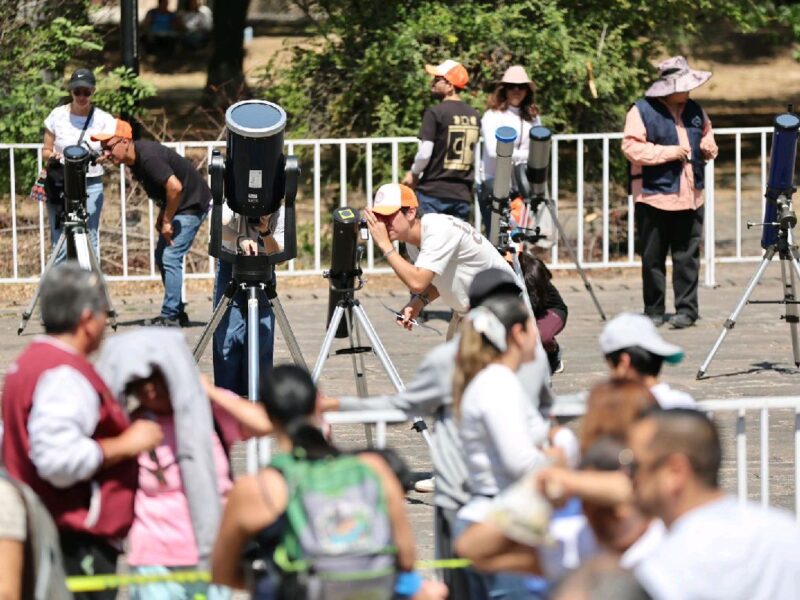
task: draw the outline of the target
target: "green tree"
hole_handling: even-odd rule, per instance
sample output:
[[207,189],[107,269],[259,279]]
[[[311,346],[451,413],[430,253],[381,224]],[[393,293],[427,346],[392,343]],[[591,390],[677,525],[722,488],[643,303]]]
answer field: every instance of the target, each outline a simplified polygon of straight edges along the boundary
[[[317,35],[311,43],[294,49],[290,66],[276,58],[268,65],[262,81],[264,97],[281,103],[290,114],[292,132],[302,136],[415,135],[423,108],[431,103],[428,79],[421,66],[453,57],[469,69],[471,82],[463,98],[482,111],[487,93],[506,68],[513,64],[525,64],[538,86],[537,100],[546,124],[561,132],[617,130],[631,101],[640,95],[655,74],[650,62],[660,51],[680,51],[707,24],[723,18],[742,30],[760,27],[774,15],[774,6],[747,0],[664,0],[654,3],[630,0],[534,0],[495,2],[480,0],[427,0],[423,2],[343,0],[308,0],[297,3],[314,23]],[[598,94],[592,94],[590,80]]]

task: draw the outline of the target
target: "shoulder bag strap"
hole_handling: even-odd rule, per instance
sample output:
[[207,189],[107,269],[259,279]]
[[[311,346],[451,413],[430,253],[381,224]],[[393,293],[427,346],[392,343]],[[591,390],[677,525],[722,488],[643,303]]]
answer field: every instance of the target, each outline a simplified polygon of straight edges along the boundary
[[77,144],[79,147],[83,142],[84,136],[92,119],[95,108],[94,105],[91,108],[83,127],[79,138]]

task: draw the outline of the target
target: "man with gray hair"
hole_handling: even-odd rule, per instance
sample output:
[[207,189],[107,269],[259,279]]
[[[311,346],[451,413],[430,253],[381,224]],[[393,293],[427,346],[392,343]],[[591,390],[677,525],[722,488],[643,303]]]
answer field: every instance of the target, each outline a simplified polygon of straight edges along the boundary
[[[10,475],[30,486],[39,496],[52,515],[58,529],[66,570],[69,575],[91,575],[115,572],[117,556],[133,519],[133,502],[137,479],[136,456],[157,446],[163,437],[160,427],[156,423],[140,420],[130,425],[126,415],[87,357],[100,346],[105,328],[108,309],[102,281],[95,273],[81,269],[73,260],[57,266],[44,276],[41,288],[41,312],[46,335],[37,337],[8,368],[2,396],[2,416],[5,429],[2,446],[3,460]],[[116,593],[90,596],[114,598]]]

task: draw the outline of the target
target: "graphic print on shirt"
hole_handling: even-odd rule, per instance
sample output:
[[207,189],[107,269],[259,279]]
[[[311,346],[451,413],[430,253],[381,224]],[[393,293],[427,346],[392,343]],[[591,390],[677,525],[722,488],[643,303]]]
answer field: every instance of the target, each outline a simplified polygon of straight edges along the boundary
[[479,136],[478,122],[476,116],[468,116],[452,115],[453,123],[447,127],[447,149],[444,161],[444,170],[467,171],[474,166],[474,152]]

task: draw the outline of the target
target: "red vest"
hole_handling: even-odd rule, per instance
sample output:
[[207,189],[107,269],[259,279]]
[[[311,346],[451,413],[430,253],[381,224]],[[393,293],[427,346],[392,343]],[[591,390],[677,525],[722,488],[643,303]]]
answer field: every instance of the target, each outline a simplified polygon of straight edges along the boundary
[[99,375],[85,358],[47,342],[34,341],[7,370],[2,397],[2,413],[4,428],[2,452],[7,471],[14,477],[28,484],[39,496],[52,515],[59,530],[83,532],[102,538],[121,538],[125,536],[133,520],[133,506],[137,477],[137,464],[135,460],[123,461],[112,467],[99,470],[92,480],[80,482],[68,488],[57,488],[40,477],[30,457],[30,444],[27,425],[33,402],[33,395],[39,379],[46,370],[61,366],[69,366],[81,373],[95,389],[99,398],[99,422],[91,438],[97,440],[116,437],[128,427],[128,419]]

